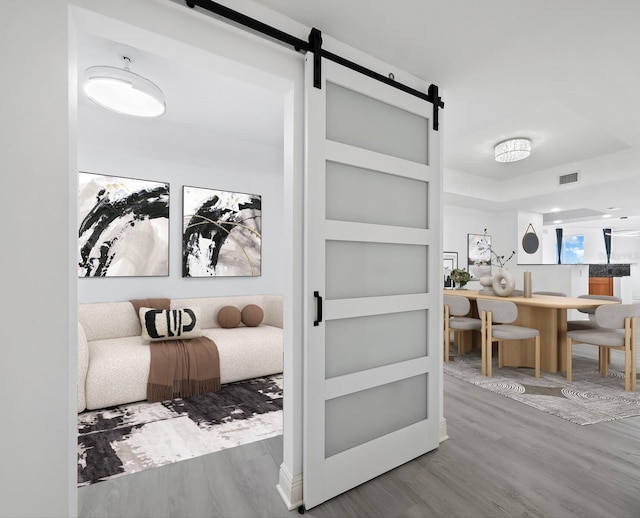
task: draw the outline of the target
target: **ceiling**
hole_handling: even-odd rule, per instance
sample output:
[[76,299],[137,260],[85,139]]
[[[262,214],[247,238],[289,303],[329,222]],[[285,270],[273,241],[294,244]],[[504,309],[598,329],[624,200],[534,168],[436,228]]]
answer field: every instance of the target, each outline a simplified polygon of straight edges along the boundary
[[[629,225],[640,213],[637,195],[640,190],[640,72],[638,57],[640,50],[640,3],[636,0],[538,0],[532,3],[503,0],[406,0],[391,3],[387,0],[256,0],[263,5],[366,52],[439,86],[445,105],[443,120],[445,201],[494,210],[521,209],[547,213],[554,207],[565,211],[589,208],[601,213],[609,207],[619,207],[607,224],[615,226],[614,219],[627,215],[622,224]],[[522,162],[501,165],[493,160],[493,145],[515,135],[532,139],[532,155]],[[560,189],[556,176],[580,170],[583,179],[576,185]],[[493,189],[477,189],[478,195],[457,188],[461,182],[493,185]],[[486,192],[502,188],[518,196],[492,197]]]
[[[582,225],[600,225],[602,213],[612,215],[606,225],[640,228],[640,203],[635,202],[640,188],[640,71],[637,57],[640,51],[640,3],[636,0],[538,0],[532,3],[507,0],[404,0],[396,2],[377,0],[255,0],[259,4],[279,12],[439,86],[445,105],[442,125],[445,202],[496,211],[519,209],[549,214],[553,208],[574,216],[566,220]],[[281,118],[281,105],[265,91],[247,96],[247,86],[209,73],[203,82],[203,71],[164,61],[159,57],[135,61],[131,69],[161,84],[167,95],[167,122],[177,127],[186,123],[211,135],[248,131],[246,121],[257,118],[247,136],[266,146],[275,146],[282,132],[265,131]],[[493,160],[493,145],[515,135],[532,139],[532,156],[518,163],[500,164]],[[114,64],[113,55],[121,51],[116,44],[87,39],[81,65]],[[558,176],[579,171],[580,182],[567,186],[558,186]],[[205,111],[189,109],[190,101],[204,97],[209,99]],[[186,79],[202,86],[198,91],[179,95]],[[169,105],[169,92],[176,92],[179,108]],[[245,105],[246,98],[255,98],[257,104]],[[212,95],[212,84],[221,89]]]
[[[210,167],[212,163],[221,169],[239,170],[243,169],[264,170],[263,162],[282,163],[282,144],[284,136],[284,102],[282,94],[216,72],[212,67],[202,68],[194,66],[88,33],[80,32],[78,36],[78,99],[79,149],[88,156],[96,146],[102,151],[115,149],[119,155],[150,157],[167,162],[180,163],[188,159],[192,166]],[[123,68],[123,55],[131,59],[130,70],[153,81],[163,89],[167,112],[160,118],[141,118],[122,115],[102,108],[90,101],[82,89],[84,82],[84,71],[89,67],[99,65]]]

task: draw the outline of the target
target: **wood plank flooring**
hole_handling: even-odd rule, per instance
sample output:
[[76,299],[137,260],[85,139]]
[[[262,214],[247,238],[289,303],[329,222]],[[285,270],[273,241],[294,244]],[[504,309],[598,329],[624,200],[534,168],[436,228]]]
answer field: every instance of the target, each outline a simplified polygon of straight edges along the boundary
[[[580,426],[445,375],[444,384],[444,405],[450,439],[441,444],[438,450],[425,455],[307,512],[309,518],[390,517],[422,518],[435,517],[537,517],[634,518],[640,516],[640,417],[586,426]],[[79,492],[79,512],[81,517],[223,517],[299,517],[296,511],[287,511],[275,488],[282,456],[281,437],[264,441],[81,488]]]

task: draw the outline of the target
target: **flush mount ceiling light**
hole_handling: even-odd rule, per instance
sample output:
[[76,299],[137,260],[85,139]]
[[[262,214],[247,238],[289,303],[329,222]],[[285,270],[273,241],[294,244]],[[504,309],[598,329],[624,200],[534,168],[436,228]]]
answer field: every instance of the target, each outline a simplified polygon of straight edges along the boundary
[[159,87],[149,80],[129,70],[130,58],[123,56],[124,68],[105,66],[95,66],[88,68],[85,72],[85,82],[84,89],[89,98],[98,105],[118,113],[142,117],[157,117],[163,115],[166,110],[163,92]]
[[526,158],[530,155],[531,149],[531,140],[524,138],[514,138],[496,144],[494,149],[496,161],[505,163],[518,161]]

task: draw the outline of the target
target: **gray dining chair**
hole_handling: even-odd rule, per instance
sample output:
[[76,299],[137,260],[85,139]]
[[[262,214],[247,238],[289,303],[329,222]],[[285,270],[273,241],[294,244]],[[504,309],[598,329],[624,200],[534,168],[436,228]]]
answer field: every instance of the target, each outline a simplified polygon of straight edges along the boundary
[[[466,316],[470,313],[471,307],[469,299],[463,296],[444,295],[444,361],[449,362],[450,346],[450,333],[453,332],[455,336],[462,333],[477,330],[481,330],[482,325],[480,319]],[[462,356],[462,346],[461,341],[458,337],[458,355]]]
[[[595,319],[595,312],[597,308],[581,308],[577,311],[588,315],[588,320],[584,319],[576,320],[567,320],[567,330],[570,331],[588,329],[593,329],[598,328]],[[586,294],[578,296],[578,298],[613,301],[622,302],[621,298],[616,296],[594,295]]]
[[535,377],[540,378],[540,334],[538,329],[510,324],[518,318],[518,307],[514,302],[486,299],[477,299],[478,310],[481,316],[483,335],[484,334],[482,355],[483,359],[482,373],[492,378],[492,342],[498,342],[498,364],[499,368],[503,367],[502,351],[503,341],[512,340],[534,340],[535,352]]
[[562,292],[548,291],[534,291],[533,294],[544,295],[554,296],[567,297],[566,293]]
[[599,369],[602,377],[608,377],[608,365],[610,357],[608,353],[611,349],[623,350],[625,354],[625,391],[636,391],[636,323],[637,317],[640,312],[640,304],[600,305],[595,311],[595,318],[596,328],[571,331],[567,333],[566,361],[567,367],[566,373],[567,381],[572,382],[572,343],[579,343],[593,345],[599,347]]

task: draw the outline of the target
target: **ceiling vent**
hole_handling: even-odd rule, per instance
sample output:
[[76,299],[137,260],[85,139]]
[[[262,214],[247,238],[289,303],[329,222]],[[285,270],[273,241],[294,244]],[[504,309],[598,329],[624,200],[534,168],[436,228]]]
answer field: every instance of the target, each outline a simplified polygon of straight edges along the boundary
[[558,181],[559,185],[564,185],[578,182],[579,180],[579,173],[577,170],[576,172],[570,173],[564,175],[560,175]]

